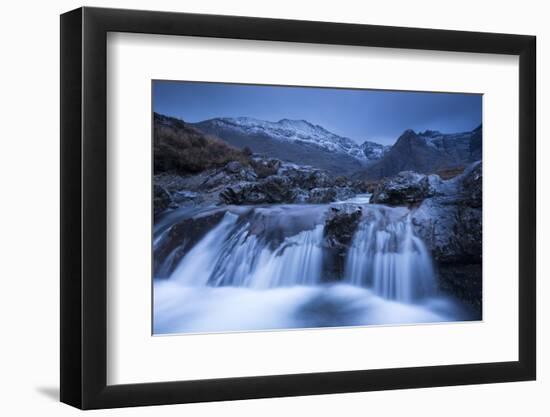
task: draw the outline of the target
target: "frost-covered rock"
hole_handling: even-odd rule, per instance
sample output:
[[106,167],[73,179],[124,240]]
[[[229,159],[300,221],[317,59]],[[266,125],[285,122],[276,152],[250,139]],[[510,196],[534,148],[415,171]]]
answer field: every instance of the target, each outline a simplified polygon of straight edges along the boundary
[[[300,166],[295,164],[283,163],[279,161],[277,165],[270,162],[271,166],[277,166],[277,174],[257,179],[253,181],[240,181],[234,182],[230,180],[219,194],[220,202],[224,204],[242,205],[253,204],[272,204],[295,203],[322,204],[349,199],[357,193],[351,186],[351,182],[344,178],[331,176],[325,171],[307,166]],[[211,183],[215,180],[207,180],[205,184]],[[263,164],[260,160],[256,164]],[[215,182],[219,182],[216,178]]]
[[336,200],[337,194],[335,188],[323,187],[321,188],[314,188],[309,191],[309,196],[307,200],[308,203],[316,204],[320,204],[329,203]]
[[370,202],[381,204],[394,205],[411,205],[416,204],[429,197],[437,195],[442,185],[439,177],[434,175],[426,175],[420,174],[410,171],[404,171],[394,177],[385,179],[380,182],[375,189]]

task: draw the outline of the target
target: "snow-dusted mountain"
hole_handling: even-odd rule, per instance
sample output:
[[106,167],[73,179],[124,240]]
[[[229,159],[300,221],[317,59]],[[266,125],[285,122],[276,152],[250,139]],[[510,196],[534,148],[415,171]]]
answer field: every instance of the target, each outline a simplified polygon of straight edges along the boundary
[[374,142],[370,141],[364,141],[360,146],[366,158],[370,161],[375,161],[381,159],[387,151],[389,151],[391,147]]
[[226,130],[233,130],[240,133],[250,135],[264,135],[281,141],[300,142],[318,146],[328,151],[346,154],[364,162],[369,160],[363,151],[362,146],[347,137],[343,137],[333,133],[318,125],[313,124],[305,120],[298,120],[282,119],[277,122],[273,122],[244,117],[236,118],[220,118],[212,119],[202,122],[196,125],[210,125],[210,128],[217,128]]
[[304,120],[298,120],[282,119],[277,122],[273,122],[244,117],[236,118],[216,118],[192,124],[198,129],[208,134],[215,135],[233,146],[240,148],[248,147],[256,153],[303,165],[310,165],[327,170],[335,174],[349,175],[375,161],[379,158],[377,153],[365,153],[363,146],[348,138],[337,135],[320,126]]

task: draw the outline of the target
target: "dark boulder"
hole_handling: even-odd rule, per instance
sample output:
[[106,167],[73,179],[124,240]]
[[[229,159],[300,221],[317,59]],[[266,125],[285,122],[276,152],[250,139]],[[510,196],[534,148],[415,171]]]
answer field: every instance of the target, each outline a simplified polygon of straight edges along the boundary
[[309,191],[309,195],[307,199],[307,203],[316,204],[322,204],[329,203],[335,201],[336,197],[337,197],[337,193],[335,188],[329,188],[325,187],[323,188],[314,188]]
[[256,182],[243,182],[226,187],[220,194],[220,199],[223,203],[239,205],[246,204],[272,204],[291,203],[294,201],[296,194],[290,179],[283,176],[273,175]]
[[295,196],[292,189],[293,184],[290,178],[278,175],[272,175],[260,181],[257,186],[267,197],[268,203],[288,203],[293,202]]
[[159,244],[154,250],[154,276],[160,278],[168,278],[185,254],[205,236],[205,234],[218,224],[226,213],[222,210],[218,210],[208,214],[185,219],[173,225]]
[[171,196],[165,188],[159,185],[155,184],[153,188],[153,200],[154,214],[155,218],[161,214],[173,204]]
[[464,173],[462,180],[463,198],[463,202],[467,205],[474,208],[481,208],[482,204],[482,163],[477,163],[472,167]]
[[283,164],[278,171],[278,175],[284,176],[290,179],[295,186],[306,190],[310,190],[314,188],[324,188],[334,186],[336,181],[325,171],[311,167],[292,165],[294,164]]
[[262,204],[267,202],[267,196],[259,190],[256,183],[242,182],[241,183],[233,184],[226,187],[219,193],[220,202],[224,204],[234,205],[255,204]]
[[470,263],[476,263],[481,262],[482,244],[482,183],[481,164],[474,164],[461,175],[447,182],[446,186],[439,188],[440,194],[425,200],[412,214],[412,220],[417,233],[421,236],[430,248],[436,261],[451,263],[455,262]]
[[371,198],[372,203],[392,205],[413,205],[437,194],[437,186],[440,181],[439,177],[420,174],[410,171],[405,171],[400,173],[396,176],[391,178],[387,178],[379,182],[375,189]]
[[344,271],[346,254],[352,242],[355,233],[363,214],[361,206],[349,204],[345,204],[337,207],[330,207],[325,221],[324,234],[324,251],[323,262],[324,280],[331,281],[337,280],[342,278]]
[[473,264],[441,264],[438,269],[439,285],[440,290],[450,294],[472,306],[474,310],[478,312],[479,317],[481,317],[482,305],[482,263],[475,263]]
[[233,184],[245,181],[257,181],[257,176],[253,169],[249,166],[244,165],[237,161],[231,161],[222,168],[210,173],[205,178],[201,185],[203,190],[213,190],[231,184]]
[[274,159],[257,158],[252,160],[252,166],[258,178],[265,178],[271,175],[274,175],[278,173],[278,171],[282,164],[282,160]]
[[343,204],[345,205],[331,207],[325,221],[325,229],[324,227],[325,239],[330,247],[340,247],[347,248],[351,242],[351,241],[363,214],[361,206],[350,204]]
[[482,167],[479,162],[468,167],[463,174],[446,182],[446,186],[439,189],[445,193],[424,200],[420,206],[412,212],[411,219],[417,235],[421,237],[430,250],[439,270],[441,289],[471,304],[476,308],[480,308],[481,304],[482,229]]
[[336,201],[343,201],[349,199],[353,197],[357,194],[352,188],[347,186],[342,186],[344,187],[336,187],[334,188],[336,192]]

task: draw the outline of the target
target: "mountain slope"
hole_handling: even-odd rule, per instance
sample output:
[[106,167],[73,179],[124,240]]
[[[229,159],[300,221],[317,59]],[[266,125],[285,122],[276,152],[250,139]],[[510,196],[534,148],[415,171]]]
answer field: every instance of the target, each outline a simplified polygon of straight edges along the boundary
[[155,174],[166,172],[174,172],[182,174],[196,173],[211,168],[222,167],[230,161],[248,162],[249,157],[241,150],[233,148],[223,141],[214,137],[208,136],[186,123],[178,119],[154,113],[154,139],[153,143],[154,169]]
[[193,124],[196,128],[208,134],[214,135],[222,139],[231,145],[240,148],[248,147],[256,153],[303,165],[310,165],[327,170],[335,175],[350,175],[362,169],[375,159],[369,159],[361,146],[348,138],[342,137],[328,131],[319,125],[315,125],[303,120],[295,120],[283,119],[277,122],[271,122],[242,117],[240,118],[220,118],[208,120]]
[[402,171],[413,171],[427,174],[434,173],[440,170],[454,168],[463,166],[474,161],[480,160],[482,155],[482,128],[480,126],[472,131],[452,134],[443,134],[439,132],[429,130],[418,134],[412,130],[406,130],[380,160],[360,171],[357,178],[376,179],[393,176]]

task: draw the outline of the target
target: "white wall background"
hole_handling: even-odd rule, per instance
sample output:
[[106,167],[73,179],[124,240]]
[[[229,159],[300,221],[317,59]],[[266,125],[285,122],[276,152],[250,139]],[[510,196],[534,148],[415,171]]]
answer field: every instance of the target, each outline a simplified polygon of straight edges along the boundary
[[[59,14],[82,5],[79,1],[60,0],[56,2],[25,1],[3,3],[0,40],[2,55],[1,73],[0,150],[0,187],[2,198],[0,221],[0,278],[3,284],[0,290],[0,320],[2,332],[0,347],[0,409],[2,415],[12,416],[37,414],[66,416],[78,414],[76,410],[57,402],[58,388],[59,223],[58,219],[59,201]],[[85,5],[334,21],[388,25],[533,34],[538,36],[538,77],[539,255],[539,344],[538,381],[534,382],[291,398],[99,411],[94,415],[162,416],[186,414],[196,416],[314,415],[318,416],[353,415],[461,416],[494,415],[515,415],[544,416],[549,414],[550,363],[548,359],[550,332],[546,319],[550,314],[550,286],[546,280],[550,272],[548,264],[543,262],[550,249],[550,221],[542,214],[550,209],[550,193],[546,185],[550,180],[550,165],[542,166],[550,157],[550,148],[542,139],[549,131],[550,124],[543,119],[550,88],[543,72],[549,73],[550,33],[543,2],[537,0],[480,2],[475,0],[449,2],[421,0],[367,1],[312,1],[282,0],[267,2],[248,0],[203,0],[199,1],[147,0],[100,1],[88,0]]]

